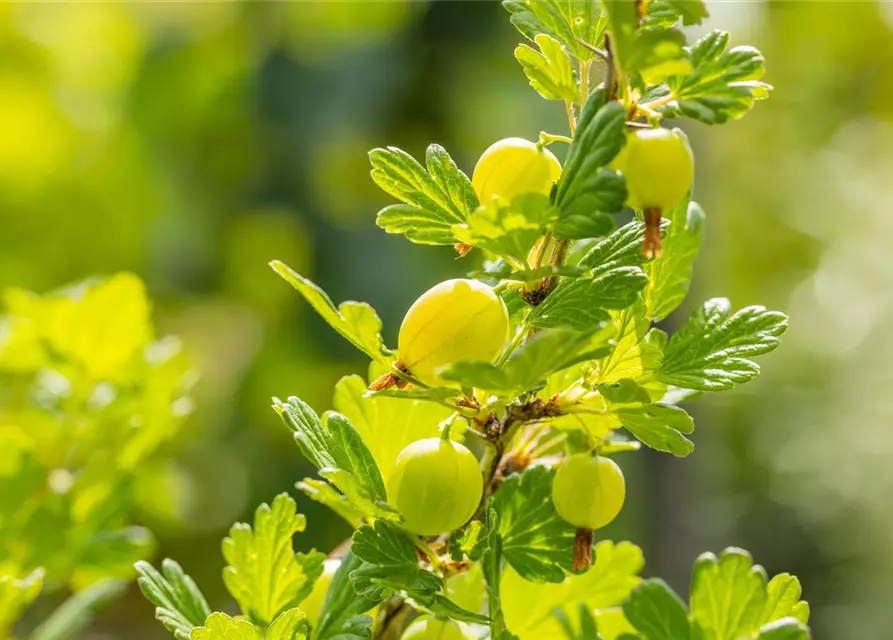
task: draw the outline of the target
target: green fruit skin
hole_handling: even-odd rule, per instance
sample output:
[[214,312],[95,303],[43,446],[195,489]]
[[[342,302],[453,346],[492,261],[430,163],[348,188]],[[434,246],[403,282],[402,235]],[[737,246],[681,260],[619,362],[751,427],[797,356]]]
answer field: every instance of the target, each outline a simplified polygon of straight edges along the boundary
[[467,626],[459,622],[448,620],[437,619],[429,616],[421,616],[411,623],[402,636],[400,640],[474,640],[475,637]]
[[514,197],[523,193],[536,193],[549,196],[553,183],[560,178],[562,167],[557,158],[548,149],[538,149],[535,143],[521,138],[506,138],[495,143],[485,150],[475,167],[472,177],[472,185],[481,203],[485,204],[495,197],[511,201]]
[[442,282],[430,289],[415,301],[404,318],[398,335],[398,355],[400,363],[413,375],[432,387],[447,384],[437,376],[437,370],[444,365],[461,361],[481,361],[492,362],[500,353],[509,336],[509,319],[505,304],[490,286],[475,280],[456,279]]
[[483,493],[483,481],[477,458],[465,447],[458,443],[440,438],[431,438],[414,442],[406,447],[398,456],[393,471],[386,484],[388,502],[397,507],[404,518],[403,527],[418,535],[431,536],[454,531],[470,519],[477,509]]
[[687,143],[678,132],[662,128],[638,130],[627,136],[626,145],[611,166],[625,175],[628,192],[627,205],[637,210],[654,209],[669,210],[683,198],[692,185],[694,174],[693,156]]
[[603,457],[594,457],[588,454],[576,454],[565,459],[559,466],[554,478],[552,488],[552,499],[558,513],[563,519],[577,528],[600,529],[614,520],[621,510],[625,499],[625,481],[621,469],[613,460]]

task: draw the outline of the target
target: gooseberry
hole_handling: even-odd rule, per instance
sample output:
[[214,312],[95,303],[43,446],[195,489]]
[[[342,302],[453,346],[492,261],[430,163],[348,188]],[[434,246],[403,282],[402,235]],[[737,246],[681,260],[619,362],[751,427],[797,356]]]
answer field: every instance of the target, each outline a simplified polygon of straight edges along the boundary
[[693,156],[687,143],[677,131],[660,128],[637,130],[629,135],[625,146],[612,165],[626,177],[628,195],[627,204],[634,209],[660,209],[665,211],[676,205],[688,191],[692,184],[694,172]]
[[409,625],[400,640],[474,640],[475,637],[467,626],[459,622],[427,616],[421,616]]
[[552,488],[552,499],[558,514],[569,523],[579,529],[599,529],[613,521],[622,508],[625,497],[625,480],[620,468],[612,459],[586,454],[576,454],[565,459],[559,466],[554,478]]
[[466,447],[447,438],[441,437],[420,440],[410,444],[401,451],[386,485],[388,501],[397,508],[404,518],[403,527],[418,535],[431,536],[453,531],[468,521],[478,508],[483,492],[483,479],[476,457]]
[[551,152],[525,139],[512,137],[498,141],[485,150],[475,166],[472,177],[472,184],[481,203],[485,204],[497,196],[510,202],[516,195],[524,193],[537,193],[549,196],[553,183],[559,179],[562,169],[560,162]]
[[449,363],[472,360],[492,362],[500,353],[509,335],[509,320],[505,304],[490,286],[475,280],[455,279],[443,282],[430,289],[415,301],[404,318],[398,335],[398,355],[400,365],[423,382],[434,387],[445,383],[436,374],[438,368]]

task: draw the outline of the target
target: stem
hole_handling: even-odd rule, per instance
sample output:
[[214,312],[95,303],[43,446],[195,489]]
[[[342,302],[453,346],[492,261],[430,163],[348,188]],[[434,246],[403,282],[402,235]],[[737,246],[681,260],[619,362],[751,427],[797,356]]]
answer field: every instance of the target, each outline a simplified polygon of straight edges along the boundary
[[397,638],[402,630],[400,628],[411,609],[405,600],[400,600],[396,606],[391,607],[386,610],[381,624],[379,625],[374,634],[375,640],[383,640],[389,636]]
[[412,536],[415,546],[428,558],[433,570],[438,571],[441,565],[439,556],[430,545],[427,544],[424,540],[417,536]]
[[581,110],[585,105],[589,96],[589,87],[591,64],[591,60],[580,61],[580,78],[581,100],[580,104]]
[[542,130],[539,135],[539,140],[537,146],[543,147],[558,142],[569,144],[571,144],[573,140],[571,137],[554,134],[550,134]]
[[576,117],[573,110],[573,104],[569,101],[565,101],[566,112],[568,119],[571,136],[575,135],[576,125]]

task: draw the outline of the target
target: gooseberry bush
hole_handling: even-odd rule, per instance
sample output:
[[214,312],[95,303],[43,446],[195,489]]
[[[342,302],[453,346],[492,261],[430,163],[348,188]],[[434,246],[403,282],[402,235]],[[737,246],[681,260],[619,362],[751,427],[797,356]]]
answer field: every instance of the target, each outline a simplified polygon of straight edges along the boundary
[[490,638],[497,640],[805,640],[809,611],[796,578],[783,574],[771,578],[742,550],[732,548],[696,559],[687,603],[659,578],[642,579],[643,553],[630,542],[612,542],[598,533],[620,513],[625,499],[624,458],[645,447],[683,458],[693,453],[693,421],[679,403],[699,395],[734,389],[760,373],[753,358],[777,348],[788,318],[758,305],[735,310],[727,299],[707,300],[671,336],[655,326],[678,307],[686,295],[705,226],[705,213],[692,198],[695,162],[684,133],[667,127],[684,118],[712,125],[741,118],[771,88],[761,81],[764,59],[754,47],[729,47],[729,34],[715,30],[688,46],[682,27],[699,23],[708,14],[700,1],[505,1],[512,22],[527,40],[514,54],[536,92],[565,106],[570,135],[542,132],[536,141],[509,137],[486,149],[469,179],[440,145],[429,146],[424,165],[396,147],[372,150],[372,180],[399,202],[378,213],[379,227],[419,244],[451,247],[473,265],[465,278],[436,284],[413,304],[401,324],[396,352],[384,345],[378,314],[364,302],[333,303],[319,287],[278,261],[271,264],[337,332],[371,359],[369,377],[347,376],[335,387],[334,410],[320,415],[296,396],[272,405],[320,475],[297,484],[302,493],[328,506],[355,529],[350,541],[331,554],[294,552],[292,536],[307,525],[287,493],[258,508],[253,525],[237,524],[223,543],[224,581],[242,611],[237,617],[210,611],[198,588],[174,561],[164,560],[161,571],[139,563],[142,592],[157,606],[157,617],[179,640],[304,639],[316,640]]

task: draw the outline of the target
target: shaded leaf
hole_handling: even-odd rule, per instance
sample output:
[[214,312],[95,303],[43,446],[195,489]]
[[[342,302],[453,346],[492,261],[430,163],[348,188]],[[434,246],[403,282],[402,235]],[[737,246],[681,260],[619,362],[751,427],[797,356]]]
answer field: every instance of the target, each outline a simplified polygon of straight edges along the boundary
[[521,65],[533,88],[546,99],[574,102],[578,97],[578,92],[571,60],[559,41],[544,33],[535,35],[534,40],[540,51],[523,44],[518,46],[514,52],[515,57]]
[[372,619],[364,614],[380,602],[380,599],[369,599],[354,591],[351,581],[350,575],[364,563],[350,551],[343,557],[326,594],[317,624],[313,631],[313,640],[370,640]]
[[634,407],[617,409],[615,412],[623,426],[635,437],[650,448],[682,457],[689,455],[695,447],[683,434],[691,433],[694,428],[692,419],[682,408],[660,404],[646,404]]
[[29,640],[67,640],[80,637],[82,632],[106,606],[121,596],[129,585],[126,581],[114,579],[107,579],[95,583],[83,590],[75,593],[66,600],[47,617],[40,624],[29,636]]
[[649,640],[689,640],[691,631],[687,611],[685,605],[678,595],[661,579],[649,579],[633,589],[623,606],[623,610],[630,623]]
[[808,629],[805,624],[795,618],[787,617],[768,624],[762,627],[757,635],[756,640],[810,640],[811,636]]
[[354,529],[359,527],[364,521],[364,513],[356,507],[343,495],[327,482],[310,478],[306,478],[295,486],[311,499],[326,506],[349,523]]
[[511,15],[510,22],[526,37],[533,41],[538,34],[546,34],[558,40],[579,60],[589,60],[594,54],[590,49],[579,44],[579,39],[591,45],[600,45],[606,22],[597,0],[577,0],[570,2],[555,0],[538,0],[534,2],[519,0],[503,0],[502,5]]

